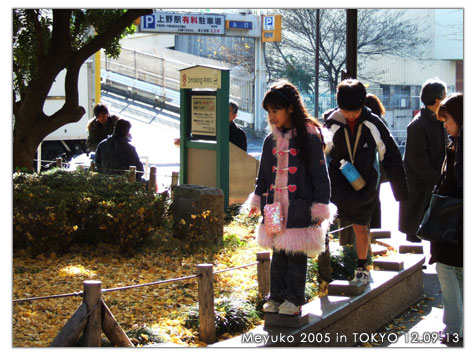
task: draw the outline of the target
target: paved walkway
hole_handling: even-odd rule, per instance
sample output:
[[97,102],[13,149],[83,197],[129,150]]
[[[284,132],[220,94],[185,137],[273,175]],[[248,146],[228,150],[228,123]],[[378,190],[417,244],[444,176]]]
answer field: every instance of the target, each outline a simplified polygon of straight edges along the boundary
[[[410,308],[397,317],[382,330],[387,333],[395,333],[405,331],[395,340],[372,346],[389,347],[449,347],[440,343],[436,338],[437,333],[445,327],[442,321],[443,314],[442,301],[442,296],[440,287],[435,268],[435,264],[429,265],[425,263],[423,276],[425,299]],[[392,231],[392,235],[391,239],[385,241],[397,249],[401,245],[408,245],[412,243],[406,241],[406,236],[398,231],[398,204],[395,200],[389,183],[384,183],[381,187],[381,191],[380,195],[382,206],[382,229]],[[430,247],[428,242],[422,242],[422,243],[427,262],[430,255]]]

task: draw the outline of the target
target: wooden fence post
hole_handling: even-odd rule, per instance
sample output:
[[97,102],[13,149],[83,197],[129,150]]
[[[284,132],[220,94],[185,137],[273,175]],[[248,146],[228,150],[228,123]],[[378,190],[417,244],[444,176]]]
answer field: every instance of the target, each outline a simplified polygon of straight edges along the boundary
[[87,307],[85,303],[82,303],[73,315],[57,335],[49,347],[69,347],[73,346],[80,336],[84,329],[86,325],[87,321]]
[[156,172],[157,168],[155,167],[150,167],[149,180],[148,186],[149,190],[155,193],[157,190]]
[[62,159],[63,158],[60,157],[56,158],[56,167],[57,167],[61,168],[62,164]]
[[178,185],[179,176],[179,172],[172,172],[171,186],[170,189],[171,198],[173,198],[174,190],[177,185]]
[[129,166],[129,172],[128,181],[132,183],[132,182],[136,182],[136,167],[134,166]]
[[101,347],[101,281],[90,280],[84,282],[84,302],[86,303],[88,314],[88,320],[86,325],[84,329],[84,346],[89,347]]
[[114,346],[125,347],[134,347],[133,343],[129,339],[125,333],[117,322],[107,306],[102,300],[101,302],[102,308],[101,312],[102,316],[102,329],[107,338],[111,341]]
[[263,298],[267,296],[270,290],[270,260],[271,260],[269,251],[261,251],[257,253],[257,261],[259,262],[257,266],[258,288],[259,298]]
[[214,305],[213,276],[213,264],[197,264],[198,272],[199,306],[199,321],[200,325],[199,330],[199,339],[209,344],[216,342],[215,314]]

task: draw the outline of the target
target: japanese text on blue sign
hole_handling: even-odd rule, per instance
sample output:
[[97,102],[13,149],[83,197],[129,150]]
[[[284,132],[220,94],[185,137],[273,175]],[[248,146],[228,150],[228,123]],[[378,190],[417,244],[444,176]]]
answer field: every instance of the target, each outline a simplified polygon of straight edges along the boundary
[[229,22],[228,20],[228,24],[227,28],[234,29],[246,29],[251,30],[252,28],[252,22],[238,21],[234,21],[230,20]]
[[170,12],[155,12],[150,15],[142,16],[140,24],[140,31],[145,32],[169,32],[184,33],[217,34],[219,35],[224,34],[225,20],[225,15],[207,14],[178,13]]

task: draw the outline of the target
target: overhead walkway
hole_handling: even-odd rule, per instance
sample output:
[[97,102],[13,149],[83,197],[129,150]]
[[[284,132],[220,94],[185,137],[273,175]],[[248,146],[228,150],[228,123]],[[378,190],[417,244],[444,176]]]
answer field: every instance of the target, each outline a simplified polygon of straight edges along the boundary
[[180,94],[178,91],[162,87],[163,86],[156,85],[124,75],[103,69],[101,71],[102,88],[107,91],[122,95],[129,98],[134,99],[177,113],[180,111]]
[[[120,57],[116,59],[102,57],[101,73],[103,89],[123,96],[178,113],[180,104],[180,89],[179,70],[194,65],[231,66],[221,62],[164,48],[156,49],[157,55],[137,51],[123,48]],[[237,119],[243,123],[254,124],[254,80],[252,75],[239,67],[231,67],[230,72],[230,98],[236,101],[240,108]]]

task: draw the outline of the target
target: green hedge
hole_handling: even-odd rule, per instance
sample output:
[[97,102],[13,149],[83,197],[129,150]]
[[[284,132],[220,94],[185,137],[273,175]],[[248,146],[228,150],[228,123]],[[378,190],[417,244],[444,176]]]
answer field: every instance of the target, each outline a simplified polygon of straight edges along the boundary
[[107,243],[119,245],[122,254],[128,254],[145,242],[163,224],[167,211],[168,198],[163,194],[156,194],[148,191],[143,183],[129,183],[124,176],[113,176],[96,173],[72,172],[56,169],[39,174],[15,173],[13,177],[13,249],[27,249],[34,255],[49,253],[66,253],[72,245]]

